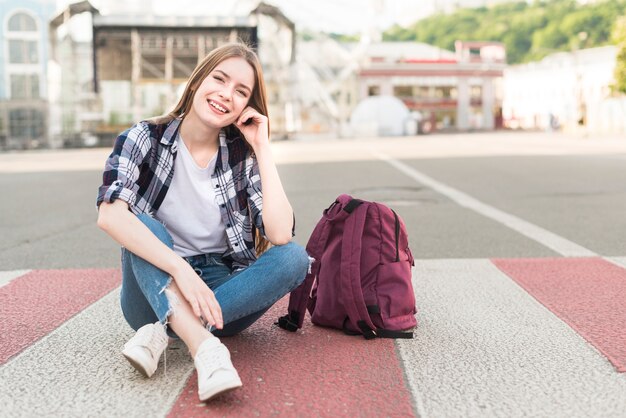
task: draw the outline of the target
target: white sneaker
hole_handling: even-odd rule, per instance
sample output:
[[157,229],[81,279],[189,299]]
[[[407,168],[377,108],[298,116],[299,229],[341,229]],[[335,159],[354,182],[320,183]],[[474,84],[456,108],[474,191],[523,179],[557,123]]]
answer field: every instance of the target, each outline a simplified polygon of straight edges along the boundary
[[230,354],[226,346],[221,343],[219,339],[215,337],[211,337],[204,341],[197,350],[194,360],[198,375],[198,394],[201,401],[205,401],[216,395],[243,386],[240,378],[231,361]]
[[124,346],[122,353],[135,369],[147,377],[151,377],[157,369],[159,358],[168,345],[168,337],[166,333],[165,328],[160,322],[155,322],[157,323],[144,325],[136,333]]

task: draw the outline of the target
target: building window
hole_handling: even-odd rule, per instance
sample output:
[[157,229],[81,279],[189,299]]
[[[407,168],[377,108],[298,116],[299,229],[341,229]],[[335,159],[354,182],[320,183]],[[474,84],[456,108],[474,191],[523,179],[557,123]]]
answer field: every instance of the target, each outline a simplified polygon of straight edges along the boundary
[[12,99],[35,99],[39,98],[39,76],[36,74],[11,74],[10,79],[10,95]]
[[9,128],[10,136],[17,138],[33,139],[42,137],[44,132],[44,122],[45,122],[43,113],[40,110],[24,108],[25,109],[14,109],[9,112]]
[[369,86],[368,89],[368,96],[373,96],[380,95],[380,86]]
[[37,41],[14,39],[9,39],[9,63],[14,64],[34,64],[38,63]]
[[195,47],[195,38],[191,38],[184,36],[179,36],[174,39],[174,47],[177,49],[189,49]]
[[448,86],[440,86],[435,89],[435,93],[437,98],[446,99],[456,98],[456,90],[454,87]]
[[415,95],[417,98],[426,99],[430,98],[431,94],[431,90],[430,87],[426,86],[418,86],[414,91]]
[[413,87],[411,86],[394,86],[394,96],[397,97],[402,97],[406,98],[413,97]]
[[144,49],[162,49],[164,45],[162,36],[156,35],[145,35],[141,37],[141,48]]
[[37,31],[37,27],[36,22],[32,17],[25,13],[16,13],[9,19],[8,24],[8,31],[20,32]]
[[477,100],[482,99],[482,86],[471,86],[470,96],[471,98]]

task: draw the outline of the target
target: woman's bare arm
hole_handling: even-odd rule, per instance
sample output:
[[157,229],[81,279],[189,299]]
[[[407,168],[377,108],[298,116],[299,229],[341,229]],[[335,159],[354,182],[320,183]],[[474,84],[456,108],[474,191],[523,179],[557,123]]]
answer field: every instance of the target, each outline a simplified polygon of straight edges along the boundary
[[[241,114],[237,120],[236,125],[252,148],[256,156],[259,168],[262,192],[262,215],[265,234],[271,243],[275,245],[283,245],[291,242],[293,225],[293,210],[284,191],[281,181],[279,177],[269,144],[269,122],[267,116],[261,114],[253,108],[248,106]],[[246,124],[248,120],[252,122]]]
[[277,245],[283,245],[289,243],[292,237],[291,233],[293,226],[293,210],[284,191],[271,151],[269,144],[256,147],[255,152],[258,162],[263,193],[263,221],[266,235],[272,244]]

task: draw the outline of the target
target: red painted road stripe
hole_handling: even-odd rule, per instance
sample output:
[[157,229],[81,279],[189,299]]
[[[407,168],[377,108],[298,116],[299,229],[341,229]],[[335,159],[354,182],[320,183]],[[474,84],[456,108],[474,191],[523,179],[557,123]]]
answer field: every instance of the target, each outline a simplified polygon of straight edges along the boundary
[[249,329],[237,336],[222,339],[230,350],[233,362],[242,379],[244,386],[237,390],[223,395],[204,404],[199,402],[197,395],[197,377],[195,371],[169,414],[169,417],[221,416],[330,416],[334,417],[351,416],[413,416],[410,392],[405,385],[401,366],[392,340],[365,340],[361,337],[347,336],[340,331],[312,326],[307,316],[303,330],[294,334],[277,328],[273,323],[277,317],[286,313],[287,301],[285,297]]
[[560,258],[556,259],[498,259],[492,261],[496,266],[514,280],[540,302],[569,325],[607,357],[619,372],[626,372],[626,270],[600,258]]
[[0,365],[59,326],[73,316],[121,284],[121,274],[119,269],[86,269],[84,270],[36,270],[14,280],[0,289]]

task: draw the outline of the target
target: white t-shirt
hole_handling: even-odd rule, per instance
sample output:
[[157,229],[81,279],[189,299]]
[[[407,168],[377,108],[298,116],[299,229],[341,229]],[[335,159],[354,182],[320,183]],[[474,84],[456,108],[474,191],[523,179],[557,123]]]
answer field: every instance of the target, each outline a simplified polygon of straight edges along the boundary
[[215,201],[215,195],[211,182],[211,176],[215,169],[217,153],[213,156],[207,167],[202,168],[197,165],[179,134],[176,139],[178,143],[178,154],[174,161],[174,174],[168,191],[155,217],[162,222],[173,238],[174,244],[174,251],[179,255],[184,257],[193,255],[211,253],[222,253],[227,250],[227,246],[225,226],[222,220],[219,208]]

